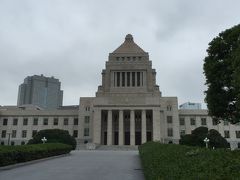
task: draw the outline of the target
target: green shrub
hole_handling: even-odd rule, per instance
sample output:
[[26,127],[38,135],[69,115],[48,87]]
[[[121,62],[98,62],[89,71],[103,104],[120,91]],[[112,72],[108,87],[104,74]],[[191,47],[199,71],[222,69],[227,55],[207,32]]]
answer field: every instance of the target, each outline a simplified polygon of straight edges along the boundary
[[38,132],[33,138],[34,139],[29,140],[28,144],[41,144],[42,142],[41,138],[42,139],[44,136],[47,140],[47,143],[59,143],[68,144],[72,146],[72,149],[75,149],[76,147],[76,142],[75,138],[71,136],[67,130],[55,129],[46,129]]
[[58,143],[49,143],[47,144],[41,144],[29,145],[9,146],[0,146],[0,166],[4,166],[17,163],[24,162],[32,160],[44,158],[57,155],[69,153],[71,151],[72,147],[69,145]]
[[139,147],[139,151],[144,173],[146,180],[158,180],[162,179],[167,180],[208,180],[213,180],[222,179],[231,180],[240,179],[240,151],[232,151],[225,149],[219,149],[213,150],[209,149],[190,146],[179,145],[173,144],[162,144],[155,142],[149,142],[144,144]]
[[179,142],[182,145],[194,146],[205,147],[205,144],[203,140],[207,137],[210,141],[209,142],[209,147],[212,148],[212,147],[219,148],[228,148],[228,144],[226,139],[222,137],[220,133],[217,131],[213,129],[210,129],[209,132],[207,127],[198,127],[192,131],[192,134],[189,134],[182,136]]

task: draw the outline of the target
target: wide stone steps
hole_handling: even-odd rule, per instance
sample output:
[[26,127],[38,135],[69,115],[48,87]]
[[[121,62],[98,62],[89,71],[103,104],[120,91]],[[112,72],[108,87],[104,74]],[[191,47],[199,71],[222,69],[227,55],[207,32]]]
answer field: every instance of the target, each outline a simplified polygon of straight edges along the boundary
[[103,150],[104,152],[104,150],[108,151],[106,150],[117,151],[136,151],[138,150],[138,146],[122,145],[124,146],[114,145],[95,145],[95,148],[93,144],[77,144],[76,149],[77,150]]

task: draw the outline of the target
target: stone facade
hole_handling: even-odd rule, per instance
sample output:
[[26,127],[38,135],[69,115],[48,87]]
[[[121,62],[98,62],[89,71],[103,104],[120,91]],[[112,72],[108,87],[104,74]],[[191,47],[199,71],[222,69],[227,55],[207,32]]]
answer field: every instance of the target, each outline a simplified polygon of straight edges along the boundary
[[[63,107],[53,110],[42,109],[36,106],[30,107],[0,107],[0,142],[3,144],[19,144],[27,142],[36,132],[42,129],[60,128],[68,130],[70,134],[76,138],[78,144],[90,143],[96,145],[139,145],[147,141],[159,141],[163,143],[178,143],[181,135],[190,133],[194,129],[201,126],[205,126],[209,128],[218,130],[228,141],[232,148],[237,148],[240,144],[240,125],[233,125],[223,122],[216,124],[208,115],[207,110],[198,109],[194,110],[178,109],[178,97],[162,97],[159,87],[156,83],[156,72],[153,68],[148,54],[135,43],[131,35],[127,35],[123,44],[109,55],[105,68],[102,72],[102,82],[96,93],[96,97],[81,97],[79,106]],[[38,121],[37,125],[35,121]]]

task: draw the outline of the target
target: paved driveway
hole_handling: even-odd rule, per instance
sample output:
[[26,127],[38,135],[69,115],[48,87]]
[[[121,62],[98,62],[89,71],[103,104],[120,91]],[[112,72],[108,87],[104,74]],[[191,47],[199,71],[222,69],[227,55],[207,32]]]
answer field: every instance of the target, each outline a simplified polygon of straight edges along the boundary
[[0,180],[144,180],[143,172],[141,170],[140,160],[138,155],[138,151],[73,151],[70,156],[63,157],[45,161],[8,170],[4,170],[0,171]]

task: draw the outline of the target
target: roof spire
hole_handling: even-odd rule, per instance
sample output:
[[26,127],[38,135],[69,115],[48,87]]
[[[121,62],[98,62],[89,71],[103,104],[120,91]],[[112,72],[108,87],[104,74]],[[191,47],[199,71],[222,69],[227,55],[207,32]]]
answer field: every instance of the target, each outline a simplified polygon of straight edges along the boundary
[[125,38],[125,41],[128,42],[134,42],[133,37],[131,34],[127,34]]
[[127,34],[125,38],[124,44],[123,42],[117,49],[112,52],[115,53],[129,53],[127,54],[131,53],[129,54],[143,53],[147,53],[142,49],[135,43],[132,35],[131,34]]

